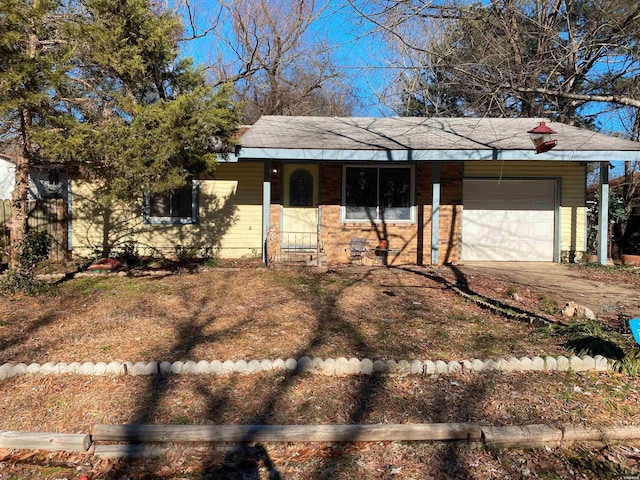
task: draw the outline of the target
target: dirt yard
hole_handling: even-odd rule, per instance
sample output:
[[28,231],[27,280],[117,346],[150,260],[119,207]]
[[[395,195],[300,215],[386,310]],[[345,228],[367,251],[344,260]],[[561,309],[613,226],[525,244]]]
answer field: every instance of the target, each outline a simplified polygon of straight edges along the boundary
[[[572,265],[522,262],[516,263],[485,263],[469,263],[458,267],[471,289],[477,288],[486,292],[486,287],[496,280],[507,282],[511,289],[532,290],[555,299],[562,304],[573,301],[591,308],[599,317],[610,318],[617,315],[628,317],[640,317],[640,269],[625,271],[615,267],[603,267],[592,265]],[[441,267],[446,270],[452,267]]]
[[[307,356],[385,359],[453,360],[566,353],[563,338],[550,336],[547,330],[511,320],[484,310],[453,292],[435,270],[426,269],[344,268],[324,274],[291,270],[248,269],[228,270],[209,268],[199,273],[136,278],[97,276],[66,281],[56,288],[55,294],[6,299],[0,307],[0,362],[25,362],[144,361],[269,359]],[[539,310],[539,298],[531,290],[527,307],[533,311]],[[491,296],[513,303],[507,290],[501,292],[492,287]]]
[[[207,268],[199,272],[143,277],[85,277],[62,282],[51,295],[4,297],[0,309],[0,362],[189,360],[286,358],[303,356],[449,360],[570,353],[563,346],[566,340],[547,327],[518,322],[483,309],[449,288],[455,284],[476,296],[559,321],[558,311],[569,295],[561,283],[555,291],[529,280],[522,281],[486,271],[444,268],[344,268],[322,274],[289,270]],[[329,377],[268,372],[253,375],[141,377],[124,376],[24,375],[0,381],[0,429],[89,433],[95,423],[270,424],[469,422],[487,425],[549,424],[636,425],[640,420],[640,378],[613,373],[540,372],[465,374],[450,376],[414,376]],[[83,473],[93,479],[325,479],[607,478],[640,475],[640,450],[633,445],[596,449],[584,447],[531,451],[486,449],[477,444],[434,444],[415,442],[383,442],[354,444],[268,444],[221,448],[204,445],[171,445],[169,452],[159,459],[139,461],[105,461],[91,456],[0,450],[0,474],[7,478],[73,479]],[[638,287],[636,273],[586,269],[569,269],[567,274],[603,285]],[[599,311],[605,321],[614,321],[621,312],[619,306]]]

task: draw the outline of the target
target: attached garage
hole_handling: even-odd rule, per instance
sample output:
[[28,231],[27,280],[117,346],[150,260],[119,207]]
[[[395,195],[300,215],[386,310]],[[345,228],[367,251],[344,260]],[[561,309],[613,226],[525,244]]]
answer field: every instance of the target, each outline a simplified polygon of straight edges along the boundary
[[555,260],[558,204],[558,181],[553,179],[464,179],[463,185],[462,246],[462,261],[542,261],[551,262]]
[[[606,172],[606,161],[638,159],[640,144],[540,118],[431,118],[397,117],[390,118],[298,117],[263,116],[242,137],[235,157],[240,167],[247,162],[263,162],[262,233],[264,258],[275,257],[287,230],[298,230],[297,226],[286,223],[291,192],[290,177],[298,169],[313,165],[318,176],[317,216],[308,221],[319,235],[316,248],[324,249],[328,263],[345,262],[345,249],[353,238],[363,238],[375,247],[385,237],[389,246],[387,264],[453,264],[463,261],[582,261],[587,251],[585,188],[588,162],[600,162]],[[536,153],[529,131],[544,123],[554,131],[555,147],[549,151]],[[602,192],[606,187],[606,177],[602,176]],[[605,256],[606,250],[600,247],[601,258]]]

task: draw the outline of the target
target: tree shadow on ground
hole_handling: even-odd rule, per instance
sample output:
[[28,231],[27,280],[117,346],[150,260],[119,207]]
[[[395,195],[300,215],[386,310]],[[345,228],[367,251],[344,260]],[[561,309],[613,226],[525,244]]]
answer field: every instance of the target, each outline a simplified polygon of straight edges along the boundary
[[479,300],[476,304],[481,308],[494,313],[496,309],[508,312],[522,318],[526,318],[526,322],[531,323],[534,319],[548,324],[548,319],[533,311],[523,309],[482,294],[471,289],[466,276],[459,268],[454,265],[450,265],[445,268],[449,268],[455,277],[455,283],[450,281],[441,275],[434,268],[428,271],[422,270],[417,270],[411,267],[394,267],[426,278],[441,284],[448,289],[461,292],[475,300]]
[[[483,407],[483,400],[491,394],[491,383],[478,376],[472,379],[466,384],[449,380],[450,388],[439,391],[430,404],[425,406],[425,411],[433,412],[426,421],[436,423],[446,423],[450,422],[463,423],[476,423],[478,419],[484,416]],[[468,467],[463,461],[461,455],[461,448],[468,445],[468,441],[450,441],[441,443],[437,456],[437,460],[440,465],[440,471],[447,474],[447,478],[462,479],[471,478],[471,472]]]
[[621,361],[625,356],[625,352],[621,347],[612,341],[595,336],[586,336],[578,338],[571,339],[563,345],[564,347],[580,355],[587,355],[594,357],[600,355],[612,360]]
[[[353,346],[366,355],[373,352],[373,348],[364,341],[365,336],[355,327],[336,315],[338,301],[343,291],[365,280],[369,274],[365,271],[364,275],[349,282],[340,290],[317,301],[315,311],[317,311],[315,329],[307,345],[292,354],[292,358],[300,358],[315,345],[323,343],[332,330],[337,328],[351,340]],[[276,470],[263,447],[259,445],[247,446],[255,441],[249,433],[237,446],[230,449],[221,465],[216,468],[209,462],[204,462],[205,467],[201,473],[206,478],[231,478],[235,479],[256,478],[256,469],[259,465],[266,466],[270,471],[271,478],[279,478],[280,473]],[[170,376],[157,375],[149,378],[147,388],[151,393],[150,397],[133,416],[133,424],[142,424],[151,421],[162,400],[171,393]],[[247,423],[254,425],[267,424],[278,403],[298,381],[300,375],[294,371],[283,371],[284,378],[274,390],[261,403]],[[199,333],[197,318],[182,326],[176,334],[176,339],[171,350],[179,349],[187,359],[196,346],[206,342],[214,342],[241,324],[239,323],[211,336]],[[358,405],[351,415],[350,423],[358,423],[365,418],[369,403],[374,401],[376,392],[384,383],[384,377],[368,377],[362,379],[356,396]],[[222,413],[229,405],[229,389],[218,394],[213,394],[201,385],[197,390],[207,401],[207,418],[220,418]],[[124,459],[109,474],[108,479],[118,479],[133,472],[130,460]],[[219,459],[219,453],[213,445],[209,447],[211,460]],[[291,285],[291,295],[299,295],[298,291]],[[316,273],[307,273],[313,282]],[[251,318],[240,323],[251,325]],[[234,382],[232,377],[229,388],[233,388]],[[215,321],[215,316],[211,316],[208,321]],[[133,446],[130,455],[134,453]]]
[[[261,444],[250,433],[237,444],[226,446],[226,453],[221,459],[221,446],[213,444],[207,445],[205,459],[199,466],[198,478],[257,479],[266,473],[270,479],[282,478],[282,474],[271,459],[265,446]],[[375,358],[376,348],[366,341],[366,337],[358,327],[340,318],[339,301],[348,289],[366,280],[371,274],[371,270],[365,270],[362,275],[352,279],[336,291],[328,294],[318,302],[314,330],[305,346],[297,350],[292,356],[301,358],[316,345],[321,344],[334,335],[337,328],[348,339],[353,349],[369,358]],[[389,375],[349,376],[342,379],[351,386],[351,393],[340,399],[347,414],[347,419],[339,423],[356,424],[371,423],[371,412],[383,396],[388,396]],[[304,376],[294,371],[278,371],[278,384],[270,386],[249,417],[241,422],[252,425],[270,424],[277,415],[277,409],[287,394],[301,384]],[[214,392],[210,390],[211,383],[216,381],[215,377],[198,378],[195,387],[196,393],[206,400],[206,411],[195,421],[215,424],[220,423],[233,403],[231,398],[240,374],[235,373],[227,377],[226,386]],[[453,418],[473,418],[477,415],[478,401],[486,392],[479,378],[470,385],[452,410],[446,397],[437,397],[431,405],[425,405],[425,412],[440,412],[432,418],[425,413],[424,421],[449,421]],[[149,378],[146,387],[151,394],[133,416],[133,424],[151,423],[164,400],[172,395],[173,382],[170,376],[157,375]],[[308,478],[331,478],[340,474],[341,470],[352,468],[348,466],[352,441],[334,443],[325,456],[317,461]],[[186,359],[200,343],[218,341],[237,325],[212,335],[200,332],[202,325],[194,319],[176,332],[175,343],[166,351],[180,349]],[[455,465],[456,478],[462,478],[469,473],[458,457],[459,453],[457,444],[447,444],[447,450],[436,459],[441,463],[440,470],[445,471]],[[139,471],[134,460],[126,459],[120,461],[106,478],[114,480],[133,475]],[[300,295],[300,290],[290,285],[290,295]],[[153,478],[153,472],[147,472],[147,478]],[[185,300],[189,300],[189,292],[185,291]],[[215,321],[215,315],[211,315],[208,321]],[[252,323],[251,317],[241,323]],[[269,379],[275,381],[275,375]],[[263,375],[259,381],[264,381]]]
[[[35,320],[28,322],[28,327],[22,330],[19,334],[12,336],[0,339],[0,365],[7,362],[11,362],[12,358],[5,358],[10,347],[15,347],[24,343],[39,331],[59,320],[57,314],[49,313],[40,316]],[[46,352],[47,346],[41,344],[37,350]],[[36,358],[38,352],[36,349],[32,349],[31,352]]]

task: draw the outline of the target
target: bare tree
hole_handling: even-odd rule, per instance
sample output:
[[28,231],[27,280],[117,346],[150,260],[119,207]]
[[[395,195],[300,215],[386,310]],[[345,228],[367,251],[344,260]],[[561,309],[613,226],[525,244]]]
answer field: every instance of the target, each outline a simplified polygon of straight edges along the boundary
[[529,0],[524,2],[513,0],[494,0],[488,4],[448,4],[415,0],[378,0],[365,6],[353,4],[366,18],[384,28],[388,37],[402,47],[404,54],[412,58],[413,72],[407,77],[407,71],[402,72],[400,84],[406,87],[411,85],[407,78],[420,87],[428,103],[443,92],[460,98],[454,106],[468,114],[500,116],[531,116],[543,114],[568,123],[590,122],[599,109],[640,108],[640,64],[638,39],[640,35],[640,8],[635,0]]
[[[388,44],[397,56],[398,74],[392,84],[396,112],[403,115],[520,117],[543,116],[565,123],[600,129],[604,120],[609,121],[605,129],[617,132],[636,141],[640,140],[640,4],[635,0],[494,0],[487,2],[408,0],[376,0],[364,2],[348,0],[359,13],[384,31]],[[625,162],[621,193],[625,207],[623,219],[618,226],[620,239],[624,239],[633,201],[638,191],[640,162]]]
[[209,60],[211,73],[215,83],[234,83],[239,100],[244,107],[244,122],[252,123],[263,114],[288,115],[348,115],[353,111],[354,99],[352,87],[346,82],[332,58],[332,51],[327,42],[312,26],[326,10],[327,4],[318,5],[312,0],[220,0],[221,15],[216,20],[221,27],[214,32],[214,48],[217,52],[216,57]]

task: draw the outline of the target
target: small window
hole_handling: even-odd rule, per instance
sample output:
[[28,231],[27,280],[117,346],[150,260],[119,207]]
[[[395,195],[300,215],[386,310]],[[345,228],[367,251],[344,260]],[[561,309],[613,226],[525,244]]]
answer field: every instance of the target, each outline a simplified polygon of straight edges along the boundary
[[48,172],[48,183],[52,185],[52,186],[56,186],[60,184],[61,182],[60,177],[60,173],[59,171],[54,169],[50,169]]
[[294,207],[312,207],[314,195],[313,189],[314,183],[313,175],[307,169],[297,169],[291,173],[289,180],[289,206]]
[[145,220],[149,223],[180,223],[184,224],[193,223],[197,223],[197,213],[198,209],[197,200],[198,196],[197,181],[189,180],[184,186],[172,192],[152,194],[147,196],[145,208]]
[[412,221],[412,180],[412,167],[346,167],[344,191],[345,197],[343,219],[347,221],[371,221],[375,222],[394,221]]

